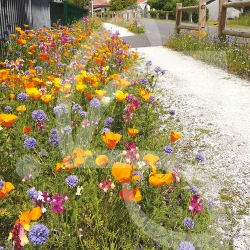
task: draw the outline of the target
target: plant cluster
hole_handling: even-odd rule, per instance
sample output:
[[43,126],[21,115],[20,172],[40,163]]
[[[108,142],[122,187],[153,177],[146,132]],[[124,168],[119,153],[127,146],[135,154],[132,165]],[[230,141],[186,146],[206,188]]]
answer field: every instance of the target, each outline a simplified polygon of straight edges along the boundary
[[197,59],[221,68],[226,69],[230,72],[241,77],[249,79],[250,75],[250,64],[249,60],[250,54],[250,45],[248,39],[236,38],[238,37],[233,38],[228,35],[225,40],[219,39],[217,35],[210,35],[205,32],[201,33],[202,39],[199,39],[197,31],[193,31],[189,32],[183,32],[179,35],[174,35],[167,40],[166,46],[175,50],[180,51],[193,57]]
[[[37,246],[47,249],[192,249],[223,249],[209,226],[213,217],[209,207],[195,188],[190,186],[181,175],[181,165],[175,155],[176,149],[181,141],[182,134],[176,131],[174,120],[175,110],[170,110],[171,117],[168,122],[168,131],[160,131],[161,106],[154,91],[155,84],[165,72],[159,67],[152,68],[152,62],[146,62],[144,75],[137,74],[135,66],[139,63],[138,54],[130,49],[129,45],[118,37],[118,33],[111,34],[101,28],[100,20],[84,18],[70,27],[61,26],[50,29],[45,27],[38,30],[30,30],[28,25],[16,28],[16,34],[10,34],[6,41],[8,45],[7,58],[1,62],[0,79],[1,86],[0,93],[0,139],[2,143],[0,169],[0,244],[7,249],[33,249]],[[206,160],[202,153],[194,156],[194,161],[199,164]],[[172,160],[174,164],[170,167],[167,163]]]

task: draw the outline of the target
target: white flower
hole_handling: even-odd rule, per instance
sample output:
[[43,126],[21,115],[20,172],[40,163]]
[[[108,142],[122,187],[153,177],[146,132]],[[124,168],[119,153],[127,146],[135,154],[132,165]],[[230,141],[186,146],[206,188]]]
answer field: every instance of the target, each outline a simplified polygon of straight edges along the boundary
[[104,96],[103,98],[102,96],[101,102],[105,104],[108,104],[110,102],[111,98],[112,97],[108,97]]
[[144,167],[145,165],[146,167],[146,163],[143,161],[139,161],[137,162],[138,166],[138,169],[140,169]]
[[81,194],[81,190],[84,188],[81,186],[77,186],[77,190],[76,195],[80,196]]

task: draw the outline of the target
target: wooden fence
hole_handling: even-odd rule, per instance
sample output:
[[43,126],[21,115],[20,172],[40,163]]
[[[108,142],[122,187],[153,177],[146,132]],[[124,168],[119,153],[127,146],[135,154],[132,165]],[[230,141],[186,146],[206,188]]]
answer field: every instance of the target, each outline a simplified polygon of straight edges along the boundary
[[[195,6],[182,7],[182,3],[176,3],[176,22],[175,26],[177,33],[180,33],[180,30],[183,29],[197,30],[200,38],[203,31],[205,31],[206,17],[206,0],[200,0],[199,3],[199,5]],[[195,11],[193,10],[198,10],[199,12],[198,25],[193,25],[181,24],[182,20],[182,12],[185,11]]]
[[250,32],[241,31],[233,30],[235,31],[226,29],[227,23],[227,8],[234,7],[239,7],[250,6],[250,1],[248,0],[249,1],[228,2],[228,0],[220,0],[220,2],[219,9],[220,7],[219,14],[219,20],[218,36],[223,39],[225,39],[226,35],[235,36],[239,37],[250,38]]
[[94,15],[101,18],[120,18],[124,20],[125,21],[131,22],[135,21],[137,26],[141,26],[141,10],[139,9],[132,9],[134,10],[129,10],[117,12],[103,12],[105,13],[99,12],[94,12]]

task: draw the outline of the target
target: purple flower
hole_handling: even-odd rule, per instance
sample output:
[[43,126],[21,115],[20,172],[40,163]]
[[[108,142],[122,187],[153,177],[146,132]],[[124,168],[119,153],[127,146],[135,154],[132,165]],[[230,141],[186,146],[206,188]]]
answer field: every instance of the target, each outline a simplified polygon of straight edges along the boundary
[[83,120],[82,125],[83,128],[85,128],[89,126],[90,125],[89,120]]
[[28,196],[29,194],[30,199],[37,199],[38,197],[38,191],[35,190],[35,187],[30,188],[27,192]]
[[170,155],[173,154],[174,151],[172,147],[170,146],[165,146],[163,149],[163,150],[165,153]]
[[147,67],[152,66],[152,61],[147,61],[146,64]]
[[191,243],[187,241],[184,241],[180,243],[179,246],[177,250],[195,250],[195,248],[192,243]]
[[213,200],[209,200],[208,203],[209,206],[213,208],[216,206],[215,202]]
[[6,112],[8,112],[12,110],[13,109],[9,106],[6,106],[5,109]]
[[35,224],[31,229],[28,236],[31,243],[35,245],[41,245],[45,244],[49,237],[49,230],[45,225],[41,224]]
[[0,179],[0,190],[3,188],[4,184],[2,179]]
[[194,213],[194,215],[197,213],[201,213],[203,209],[203,207],[204,205],[200,199],[200,195],[198,194],[193,195],[190,199],[190,202],[189,211],[193,213]]
[[183,221],[184,226],[185,226],[189,229],[193,229],[194,225],[194,220],[193,222],[192,218],[185,218]]
[[0,250],[4,250],[4,247],[0,246]]
[[35,121],[41,121],[43,122],[48,120],[46,115],[43,110],[36,110],[32,112],[32,119]]
[[149,83],[148,82],[148,80],[147,79],[143,77],[144,78],[140,78],[140,83],[145,84]]
[[38,71],[42,71],[44,69],[40,66],[36,66],[35,69],[36,70]]
[[25,101],[28,97],[28,95],[26,93],[22,92],[17,95],[17,100],[20,101]]
[[169,112],[171,115],[175,115],[175,110],[171,109],[170,108]]
[[204,162],[205,160],[205,156],[201,153],[197,153],[195,156],[195,160],[198,162]]
[[138,183],[140,183],[142,181],[143,177],[143,173],[139,171],[133,171],[132,173],[133,177],[135,175],[139,175],[140,177],[140,179],[135,181]]
[[36,139],[31,137],[26,137],[23,144],[24,148],[32,149],[36,147],[37,145]]
[[72,188],[76,186],[78,182],[78,177],[74,175],[72,175],[68,176],[65,180],[67,185]]
[[87,116],[87,112],[81,110],[77,112],[79,113],[78,114],[82,117],[86,117]]
[[113,126],[114,124],[114,119],[111,117],[109,117],[105,119],[104,124],[106,126]]
[[100,102],[97,98],[93,98],[90,102],[90,107],[99,108],[100,106]]
[[110,129],[108,128],[103,128],[103,132],[102,130],[103,133],[110,132]]
[[161,68],[158,66],[153,70],[157,73],[161,72]]
[[62,103],[53,108],[54,114],[56,115],[60,115],[64,113],[67,114],[68,113],[68,109],[67,109],[65,104]]
[[71,134],[72,133],[72,129],[70,125],[67,125],[64,129],[64,130],[67,134]]
[[73,112],[74,111],[79,111],[77,112],[82,111],[82,107],[78,104],[74,104],[72,107]]
[[7,88],[7,86],[3,84],[2,87],[3,90],[6,90]]
[[57,129],[51,129],[49,140],[49,143],[55,146],[56,147],[58,147],[60,142],[60,140],[59,133]]
[[193,186],[192,187],[191,185],[190,190],[193,194],[197,194],[198,192],[198,191],[197,187]]

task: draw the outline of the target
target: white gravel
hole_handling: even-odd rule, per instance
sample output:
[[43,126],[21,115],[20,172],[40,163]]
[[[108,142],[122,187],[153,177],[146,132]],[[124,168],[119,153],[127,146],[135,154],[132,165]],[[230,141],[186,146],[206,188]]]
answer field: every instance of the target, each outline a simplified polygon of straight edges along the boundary
[[[227,72],[212,66],[207,65],[193,58],[160,46],[158,47],[147,47],[138,49],[139,54],[147,60],[151,60],[154,66],[159,66],[167,72],[160,79],[157,88],[167,94],[160,98],[167,109],[173,108],[183,127],[183,137],[178,145],[179,149],[177,155],[182,159],[194,159],[194,155],[198,152],[204,153],[206,161],[195,170],[193,166],[186,166],[184,171],[187,179],[191,181],[193,176],[203,184],[199,186],[203,197],[214,200],[218,211],[219,217],[215,225],[227,240],[231,239],[234,250],[250,250],[250,244],[250,167],[250,85],[249,81],[241,79]],[[119,30],[121,36],[129,35],[118,27],[112,26],[112,31]],[[111,27],[108,23],[105,28]],[[223,200],[220,194],[225,195]],[[168,115],[163,118],[168,119]]]

